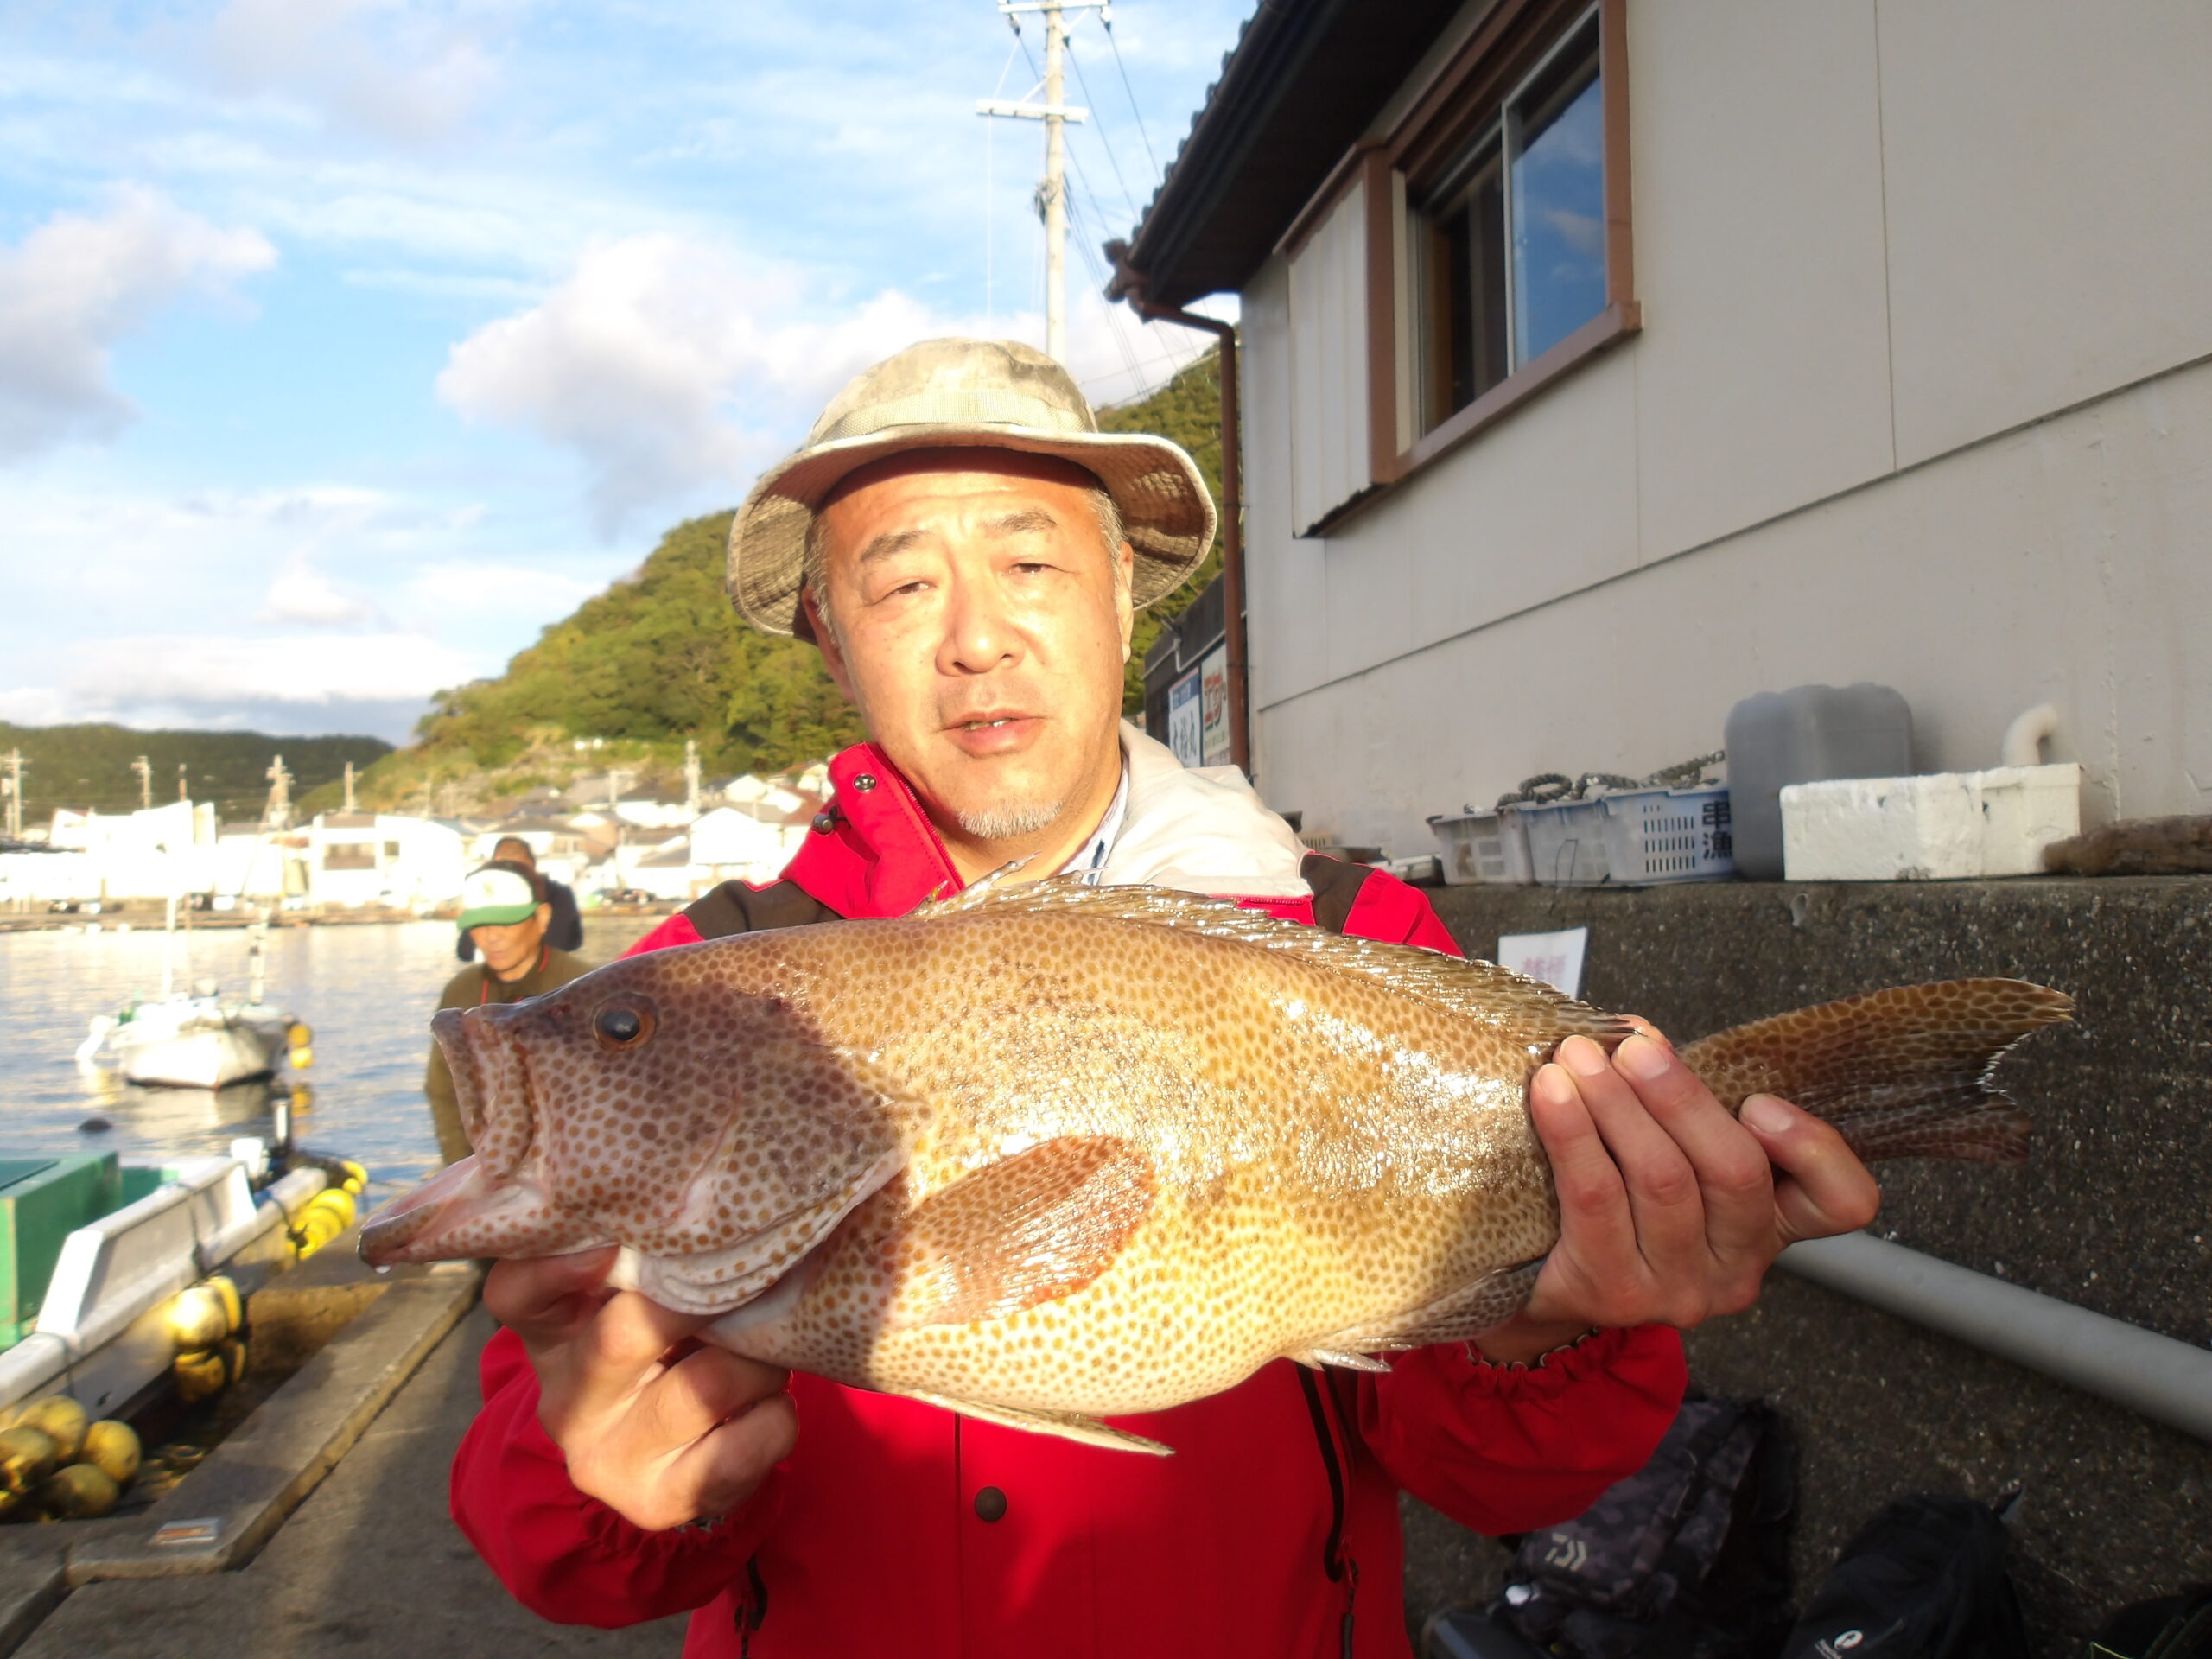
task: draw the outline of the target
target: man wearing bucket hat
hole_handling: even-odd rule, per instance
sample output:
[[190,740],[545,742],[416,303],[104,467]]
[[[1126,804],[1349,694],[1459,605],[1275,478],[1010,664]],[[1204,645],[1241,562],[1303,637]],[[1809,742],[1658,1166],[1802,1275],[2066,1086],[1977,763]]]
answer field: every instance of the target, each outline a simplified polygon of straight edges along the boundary
[[[543,878],[529,867],[516,861],[495,861],[469,873],[464,880],[459,928],[481,958],[450,979],[438,1004],[439,1009],[521,1001],[563,986],[587,971],[583,962],[545,942],[554,912],[543,893]],[[461,1122],[454,1082],[442,1048],[432,1043],[424,1089],[430,1103],[442,1162],[450,1164],[469,1154],[469,1144]]]
[[[1776,1128],[1739,1127],[1653,1037],[1545,1067],[1533,1092],[1537,1124],[1561,1178],[1562,1235],[1528,1310],[1474,1341],[1414,1350],[1381,1373],[1313,1372],[1281,1361],[1226,1393],[1130,1423],[1177,1453],[1154,1460],[1041,1437],[762,1366],[690,1341],[704,1324],[604,1287],[612,1251],[495,1266],[484,1300],[505,1325],[481,1361],[486,1403],[455,1459],[454,1514],[509,1589],[548,1618],[613,1626],[691,1610],[687,1656],[1403,1655],[1399,1491],[1492,1534],[1568,1518],[1646,1460],[1678,1407],[1686,1376],[1675,1325],[1746,1306],[1783,1242],[1870,1220],[1873,1185],[1831,1130],[1777,1102]],[[721,887],[640,942],[640,950],[823,919],[893,916],[1020,857],[1022,880],[1058,871],[1199,891],[1347,933],[1457,951],[1421,895],[1382,874],[1310,855],[1233,769],[1192,770],[1117,716],[1132,615],[1189,575],[1211,541],[1214,511],[1189,457],[1163,439],[1103,433],[1066,372],[1033,349],[1005,342],[936,340],[911,348],[858,377],[830,404],[802,449],[764,476],[732,522],[728,578],[735,606],[759,627],[812,638],[869,735],[830,764],[836,797],[779,881]]]

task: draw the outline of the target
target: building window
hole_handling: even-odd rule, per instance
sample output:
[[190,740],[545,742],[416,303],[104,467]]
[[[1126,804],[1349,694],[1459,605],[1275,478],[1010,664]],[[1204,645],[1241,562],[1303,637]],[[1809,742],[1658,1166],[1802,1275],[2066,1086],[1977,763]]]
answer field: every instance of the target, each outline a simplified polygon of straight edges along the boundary
[[1598,13],[1593,10],[1554,43],[1538,64],[1484,114],[1484,125],[1417,194],[1409,190],[1408,246],[1416,302],[1413,361],[1419,429],[1429,432],[1605,312],[1607,303],[1605,103]]
[[1424,468],[1641,327],[1634,291],[1629,157],[1626,0],[1496,0],[1471,17],[1455,49],[1408,93],[1385,131],[1370,134],[1344,156],[1275,247],[1287,269],[1294,520],[1300,536],[1325,536],[1348,514]]

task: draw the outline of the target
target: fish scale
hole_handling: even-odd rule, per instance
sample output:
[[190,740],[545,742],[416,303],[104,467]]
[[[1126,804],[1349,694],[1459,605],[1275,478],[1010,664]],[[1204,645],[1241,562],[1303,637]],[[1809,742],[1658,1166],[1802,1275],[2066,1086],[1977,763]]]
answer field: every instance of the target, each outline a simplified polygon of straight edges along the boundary
[[[480,1152],[371,1219],[361,1249],[375,1263],[626,1246],[617,1281],[713,1321],[702,1336],[749,1357],[1096,1445],[1163,1451],[1100,1420],[1159,1410],[1231,1387],[1276,1357],[1377,1369],[1379,1352],[1476,1335],[1520,1305],[1558,1230],[1556,1195],[1526,1107],[1530,1076],[1570,1033],[1617,1044],[1626,1023],[1493,965],[1335,935],[1174,891],[1000,878],[903,918],[743,935],[618,962],[531,1002],[441,1014],[436,1022]],[[2024,1120],[1986,1084],[1994,1059],[2029,1029],[2067,1017],[2064,996],[2018,981],[1982,980],[1888,991],[1735,1028],[1682,1052],[1731,1109],[1762,1089],[1827,1110],[1861,1155],[1948,1155],[2005,1161],[2024,1154]]]

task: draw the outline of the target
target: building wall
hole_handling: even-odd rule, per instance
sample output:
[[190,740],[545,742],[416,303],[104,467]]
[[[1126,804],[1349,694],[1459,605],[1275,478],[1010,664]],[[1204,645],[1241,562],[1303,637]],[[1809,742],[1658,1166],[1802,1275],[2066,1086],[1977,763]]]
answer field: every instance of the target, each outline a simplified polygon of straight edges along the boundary
[[1243,294],[1251,651],[1257,773],[1269,801],[1345,842],[1425,849],[1424,818],[1547,770],[1647,770],[1718,747],[1727,708],[1744,695],[1809,682],[1886,681],[1912,702],[1923,768],[1990,765],[2011,715],[2047,699],[2063,713],[2053,757],[2084,762],[2086,819],[2204,810],[2212,782],[2212,673],[2190,645],[2212,607],[2212,315],[2194,292],[2212,257],[2212,101],[2201,97],[2212,13],[2145,0],[2082,9],[2057,0],[1969,0],[1937,9],[1802,0],[1673,0],[1629,10],[1637,288],[1645,329],[1317,539],[1297,539],[1292,410],[1298,389],[1287,271],[1273,261]]

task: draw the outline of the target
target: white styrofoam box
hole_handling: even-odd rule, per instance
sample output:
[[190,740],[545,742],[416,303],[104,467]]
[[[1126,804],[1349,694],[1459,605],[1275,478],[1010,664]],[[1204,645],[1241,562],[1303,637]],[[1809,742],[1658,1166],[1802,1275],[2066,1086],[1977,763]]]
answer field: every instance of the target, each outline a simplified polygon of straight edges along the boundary
[[1781,790],[1786,879],[1792,880],[1875,880],[1965,879],[2041,873],[2044,847],[2079,833],[2081,768],[2075,762],[1900,778],[1831,780],[1789,785]]
[[1577,886],[1605,884],[1611,877],[1611,869],[1605,843],[1606,809],[1602,800],[1525,804],[1514,809],[1525,828],[1530,868],[1535,881],[1540,885]]
[[1443,879],[1448,886],[1478,883],[1528,885],[1532,881],[1528,842],[1518,809],[1511,806],[1485,811],[1475,810],[1431,817],[1427,821],[1438,842]]
[[1601,798],[1606,811],[1605,838],[1611,882],[1623,885],[1645,885],[1690,880],[1727,879],[1735,874],[1728,787],[1700,785],[1687,788],[1656,787],[1614,792]]

